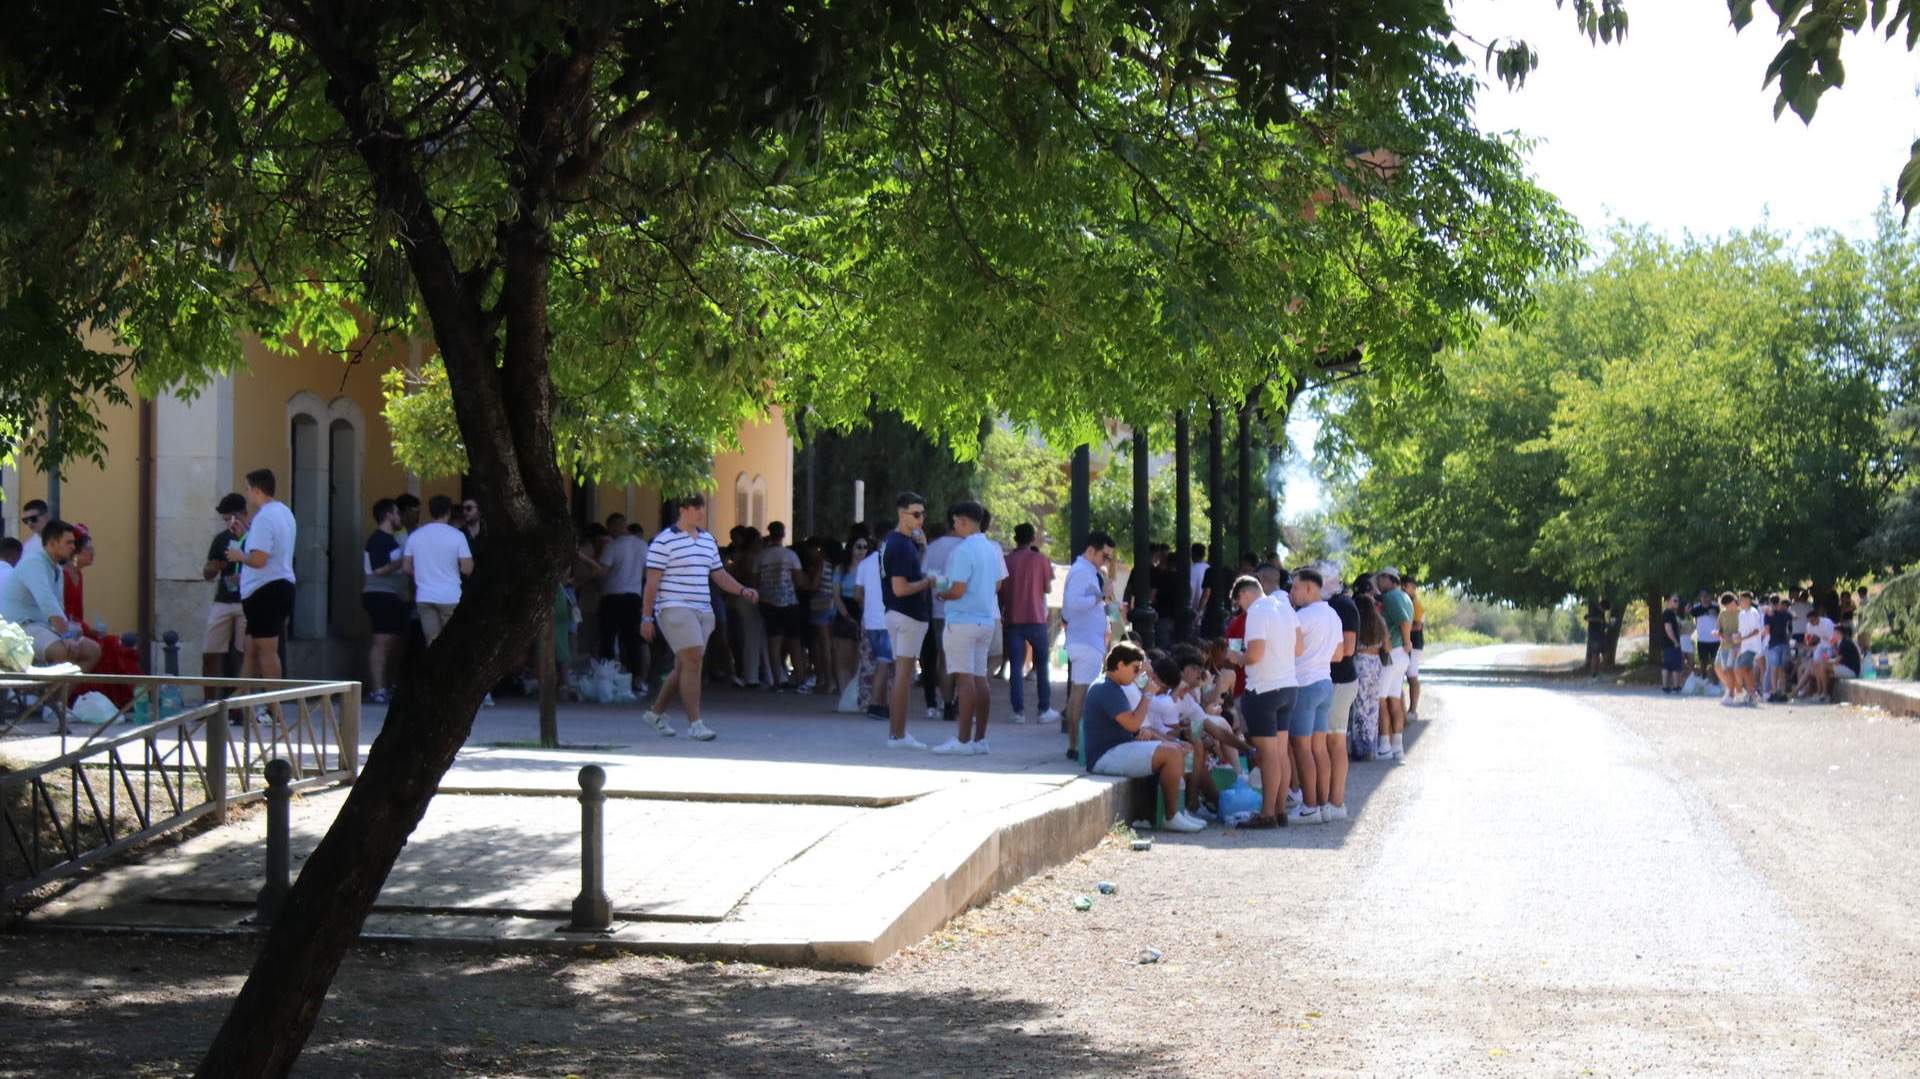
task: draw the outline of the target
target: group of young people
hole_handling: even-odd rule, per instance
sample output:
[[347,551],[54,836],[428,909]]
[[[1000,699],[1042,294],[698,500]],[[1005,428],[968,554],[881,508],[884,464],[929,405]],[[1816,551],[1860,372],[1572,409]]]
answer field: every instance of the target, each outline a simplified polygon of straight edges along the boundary
[[1861,588],[1855,593],[1842,593],[1829,603],[1817,602],[1809,590],[1762,595],[1751,592],[1723,592],[1716,598],[1703,588],[1689,606],[1679,594],[1666,596],[1660,619],[1660,639],[1655,642],[1661,655],[1663,693],[1681,693],[1689,674],[1719,683],[1722,706],[1755,706],[1763,699],[1774,704],[1814,698],[1831,699],[1838,682],[1862,677],[1866,661],[1850,620],[1868,600],[1868,589]]

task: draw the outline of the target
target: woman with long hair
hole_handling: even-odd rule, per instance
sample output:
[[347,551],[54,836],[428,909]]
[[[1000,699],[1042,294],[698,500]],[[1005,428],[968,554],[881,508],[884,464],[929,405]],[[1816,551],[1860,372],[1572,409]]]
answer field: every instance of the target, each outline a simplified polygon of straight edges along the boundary
[[[62,567],[62,598],[65,615],[75,630],[100,645],[100,660],[91,670],[97,674],[142,674],[140,659],[136,650],[127,646],[119,636],[108,632],[96,621],[88,621],[85,616],[84,587],[84,572],[96,559],[90,531],[83,523],[74,527],[75,547],[71,560]],[[71,699],[96,689],[122,707],[131,704],[133,690],[129,685],[79,685],[71,690]]]
[[857,569],[872,548],[864,526],[856,525],[834,566],[829,591],[832,603],[832,618],[829,626],[833,676],[836,685],[843,690],[859,673],[862,640],[860,611],[856,601]]
[[1381,703],[1379,696],[1383,658],[1388,638],[1387,626],[1374,596],[1365,592],[1357,592],[1353,597],[1359,616],[1360,627],[1356,637],[1355,668],[1359,688],[1348,717],[1347,735],[1349,759],[1357,761],[1372,759],[1377,746]]

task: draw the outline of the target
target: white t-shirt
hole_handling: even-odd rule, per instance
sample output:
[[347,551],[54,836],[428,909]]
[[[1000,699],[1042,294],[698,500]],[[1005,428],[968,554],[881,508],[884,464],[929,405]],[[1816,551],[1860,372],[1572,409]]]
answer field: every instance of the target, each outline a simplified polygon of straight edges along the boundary
[[646,565],[648,556],[648,543],[630,532],[611,538],[599,561],[608,570],[603,594],[642,594],[644,590]]
[[463,584],[458,561],[472,557],[467,535],[464,531],[442,522],[430,522],[421,526],[409,537],[404,550],[404,557],[412,560],[416,603],[457,604],[461,598]]
[[1263,639],[1266,643],[1261,660],[1246,666],[1248,692],[1265,692],[1299,686],[1295,658],[1299,621],[1291,605],[1272,596],[1265,596],[1251,605],[1247,612],[1245,638],[1249,643]]
[[1203,561],[1196,561],[1190,568],[1190,604],[1196,610],[1200,608],[1202,592],[1205,585],[1205,578],[1210,568],[1209,564]]
[[1764,631],[1764,617],[1758,607],[1750,607],[1739,612],[1738,621],[1740,633],[1743,638],[1740,652],[1758,654],[1764,651],[1767,635]]
[[1694,639],[1700,644],[1718,643],[1718,632],[1717,623],[1718,607],[1711,604],[1701,605],[1705,613],[1695,615]]
[[5,583],[13,571],[14,565],[3,560],[0,560],[0,589],[4,589]]
[[296,521],[286,504],[277,500],[268,500],[256,511],[240,544],[244,552],[265,551],[268,555],[265,566],[257,569],[243,563],[240,570],[239,590],[243,599],[250,596],[261,586],[276,580],[296,581],[292,564],[296,534]]
[[1299,686],[1308,686],[1331,679],[1332,656],[1342,642],[1343,630],[1338,613],[1325,601],[1317,601],[1296,611],[1305,642],[1305,649],[1296,660],[1296,676]]
[[1824,616],[1809,619],[1806,632],[1815,638],[1816,644],[1831,644],[1836,634],[1835,622]]
[[876,551],[867,556],[856,569],[856,587],[862,589],[862,628],[868,631],[886,631],[886,624],[880,567],[881,555]]
[[653,614],[668,608],[679,608],[711,613],[712,574],[723,567],[714,538],[703,529],[690,533],[681,531],[676,524],[659,531],[648,546],[645,557],[645,569],[661,571],[661,580],[655,599]]
[[1790,633],[1795,636],[1804,635],[1807,629],[1808,616],[1813,611],[1813,604],[1805,602],[1793,602],[1788,607],[1791,618]]
[[[931,577],[936,573],[945,574],[953,550],[959,546],[962,541],[960,537],[950,534],[934,539],[928,544],[923,560],[923,571]],[[941,598],[939,591],[932,591],[932,619],[945,619],[946,601]]]

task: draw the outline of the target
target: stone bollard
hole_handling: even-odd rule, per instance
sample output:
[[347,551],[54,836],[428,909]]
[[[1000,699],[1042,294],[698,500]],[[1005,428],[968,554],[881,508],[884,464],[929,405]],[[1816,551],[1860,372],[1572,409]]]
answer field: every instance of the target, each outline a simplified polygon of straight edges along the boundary
[[289,818],[291,766],[285,759],[275,758],[266,764],[267,844],[265,882],[257,895],[255,921],[261,925],[272,925],[290,889],[290,857]]
[[162,636],[164,658],[163,663],[163,670],[166,675],[178,677],[180,673],[179,666],[179,652],[180,638],[177,632],[168,629]]
[[605,772],[599,765],[587,765],[580,769],[578,777],[581,788],[579,798],[582,808],[582,889],[572,905],[572,919],[567,931],[605,932],[611,927],[612,915],[610,902],[604,890],[604,846],[603,823]]

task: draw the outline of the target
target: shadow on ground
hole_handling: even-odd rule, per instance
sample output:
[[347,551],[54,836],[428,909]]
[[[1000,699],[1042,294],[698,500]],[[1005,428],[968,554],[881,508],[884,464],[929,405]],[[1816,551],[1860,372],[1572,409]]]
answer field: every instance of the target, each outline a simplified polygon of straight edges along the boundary
[[[1154,1060],[1127,1049],[1100,1046],[1048,1027],[1058,1009],[1043,1002],[967,991],[926,992],[876,989],[869,975],[627,958],[491,957],[417,949],[362,949],[346,961],[295,1074],[429,1077],[454,1074],[803,1076],[991,1075],[1090,1076],[1167,1074]],[[61,936],[0,936],[8,973],[0,998],[0,1076],[182,1074],[192,1068],[221,1019],[251,957],[246,943]]]

